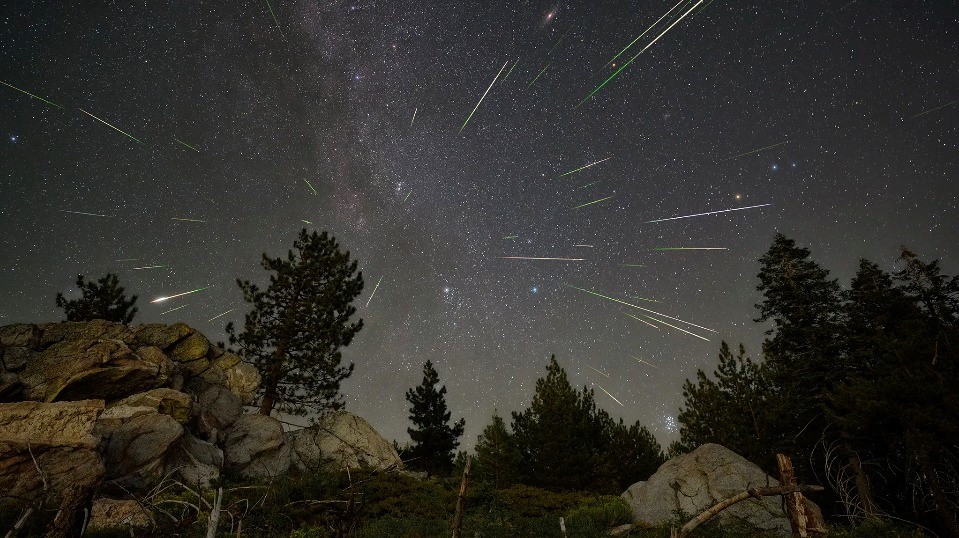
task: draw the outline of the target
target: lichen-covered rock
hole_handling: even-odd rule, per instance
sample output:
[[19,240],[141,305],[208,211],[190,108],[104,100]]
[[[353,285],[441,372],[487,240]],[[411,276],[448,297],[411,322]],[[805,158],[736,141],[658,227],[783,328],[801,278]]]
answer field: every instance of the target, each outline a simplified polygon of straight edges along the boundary
[[41,329],[37,325],[29,324],[14,324],[0,327],[0,347],[23,347],[32,349],[38,347],[42,333]]
[[111,404],[111,407],[117,406],[138,407],[150,407],[156,409],[160,414],[169,415],[181,424],[185,424],[189,421],[193,405],[193,401],[190,395],[170,388],[159,388],[135,394]]
[[151,346],[156,347],[162,350],[166,350],[177,342],[185,338],[194,332],[188,325],[181,323],[171,325],[159,324],[145,324],[132,328],[132,343],[138,346]]
[[149,512],[136,500],[119,500],[103,498],[93,500],[88,527],[89,530],[119,530],[132,529],[142,529],[151,526],[152,518]]
[[204,488],[209,488],[211,483],[219,479],[221,470],[224,464],[224,452],[214,444],[197,439],[188,433],[181,438],[178,447],[174,450],[172,459],[168,463],[168,473],[174,470],[185,483],[193,485],[199,485]]
[[108,409],[102,414],[96,425],[96,431],[102,438],[99,446],[107,471],[107,478],[114,480],[121,484],[139,486],[148,484],[162,477],[166,460],[172,449],[184,434],[184,429],[173,417],[159,413],[154,407],[141,407],[116,406]]
[[[667,524],[672,518],[674,511],[679,510],[692,515],[697,515],[721,500],[755,486],[778,486],[778,481],[767,475],[757,466],[730,450],[718,444],[704,444],[690,453],[673,458],[664,463],[648,480],[634,484],[622,495],[633,510],[634,518],[643,523],[653,525]],[[760,499],[749,499],[736,504],[721,512],[717,518],[721,524],[738,521],[765,533],[786,537],[792,536],[790,525],[778,497],[764,497]],[[807,499],[811,508],[816,505]]]
[[402,468],[402,462],[393,445],[378,434],[367,421],[351,413],[342,410],[324,417],[317,425],[288,433],[294,453],[292,462],[300,469],[313,469],[324,468],[335,469],[369,467],[377,469]]
[[[104,478],[104,466],[97,452],[98,437],[95,431],[96,422],[104,407],[103,401],[81,401],[52,403],[26,402],[0,404],[0,488],[5,499],[36,503],[45,500],[55,506],[73,487],[94,487]],[[44,481],[48,490],[44,492]]]
[[207,358],[207,354],[210,348],[210,343],[201,333],[194,333],[175,344],[169,352],[169,358],[174,361],[183,364],[185,368],[194,374],[199,374],[206,370],[210,366],[210,362]]
[[82,322],[65,322],[44,324],[39,326],[42,333],[37,345],[41,350],[59,342],[82,340],[116,340],[125,341],[131,337],[131,330],[124,325],[103,320],[94,320]]
[[258,414],[249,414],[241,416],[226,433],[221,445],[224,450],[224,469],[231,473],[252,479],[268,479],[281,475],[287,471],[291,463],[291,448],[287,440],[281,423],[272,417]]
[[259,372],[253,365],[241,362],[227,369],[225,373],[226,377],[225,386],[239,398],[243,405],[248,405],[253,402],[261,382],[261,376]]
[[0,357],[2,357],[2,365],[5,370],[13,372],[20,370],[38,353],[32,349],[27,347],[14,346],[5,348],[0,351]]

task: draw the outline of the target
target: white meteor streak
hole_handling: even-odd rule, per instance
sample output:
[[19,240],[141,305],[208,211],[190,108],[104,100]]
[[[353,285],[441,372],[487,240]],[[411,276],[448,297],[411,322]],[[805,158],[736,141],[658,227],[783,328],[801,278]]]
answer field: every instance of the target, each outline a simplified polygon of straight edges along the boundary
[[649,362],[639,358],[632,355],[629,356],[633,358],[639,362],[650,366],[655,368],[659,368],[653,364]]
[[509,61],[507,61],[500,70],[480,99],[462,126],[459,132],[461,133],[472,117],[480,105],[499,77],[502,73]]
[[151,304],[165,301],[174,298],[194,293],[204,290],[211,286],[206,286],[198,289],[169,296],[159,297],[151,301]]
[[617,403],[622,406],[625,407],[625,405],[605,389],[601,386],[595,383],[592,383],[596,386]]
[[770,206],[773,204],[768,203],[762,204],[744,207],[721,210],[681,216],[672,217],[647,221],[645,223],[654,223],[675,220],[689,218],[712,215],[743,210],[746,210]]
[[660,327],[657,326],[647,321],[628,313],[624,312],[625,315],[631,318],[641,322],[655,329],[660,330]]
[[498,259],[505,259],[528,260],[543,260],[566,261],[584,261],[585,259],[570,258],[548,257],[532,257],[510,256],[502,256]]
[[378,280],[376,285],[375,285],[374,289],[369,298],[367,304],[366,302],[366,307],[368,307],[379,286],[381,281],[382,281],[383,276],[381,276]]
[[[717,331],[686,321],[648,309],[611,297],[589,290],[570,285],[565,283],[560,283],[564,286],[591,294],[611,301],[645,311],[663,317],[684,323],[694,327],[716,333]],[[653,318],[648,318],[661,323],[666,324],[660,320]]]
[[221,317],[235,310],[235,308],[229,310],[215,316],[209,319],[208,322],[212,321]]
[[595,368],[587,364],[586,366],[596,372],[608,378],[610,378],[610,375]]
[[112,217],[112,215],[108,215],[92,213],[75,211],[69,210],[59,210],[62,212],[88,216],[103,217],[108,218]]

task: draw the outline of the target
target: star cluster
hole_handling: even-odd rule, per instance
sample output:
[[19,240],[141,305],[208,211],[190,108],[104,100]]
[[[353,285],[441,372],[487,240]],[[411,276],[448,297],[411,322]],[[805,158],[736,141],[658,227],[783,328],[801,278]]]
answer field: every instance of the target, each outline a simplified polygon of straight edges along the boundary
[[[73,11],[53,3],[13,1],[0,8],[0,127],[6,134],[0,145],[0,323],[61,319],[52,299],[58,291],[71,294],[76,274],[118,273],[127,290],[140,296],[140,322],[187,322],[216,340],[246,311],[234,279],[264,280],[259,253],[285,254],[300,227],[329,230],[360,262],[367,286],[357,303],[366,325],[344,355],[357,369],[343,387],[349,408],[367,418],[386,438],[404,440],[408,420],[404,391],[419,382],[424,361],[435,363],[455,417],[466,416],[468,447],[496,409],[503,415],[526,406],[552,352],[578,386],[600,384],[624,406],[597,390],[597,400],[615,416],[645,423],[665,443],[675,437],[683,380],[713,366],[720,341],[743,342],[756,357],[763,330],[755,322],[757,260],[778,231],[811,248],[814,258],[846,281],[860,256],[890,268],[900,243],[956,272],[959,241],[959,121],[959,41],[956,6],[948,2],[703,2],[591,98],[583,100],[639,49],[609,61],[674,3],[485,1],[462,7],[432,1],[250,1],[235,2],[104,3]],[[712,329],[708,332],[672,322],[709,340],[625,316],[644,312],[569,287],[587,289]],[[766,207],[678,220],[648,221],[762,204]],[[149,301],[207,287],[158,305]],[[726,250],[653,250],[678,247],[720,247]],[[488,86],[488,93],[465,127],[461,127]],[[582,259],[523,260],[514,257]]]

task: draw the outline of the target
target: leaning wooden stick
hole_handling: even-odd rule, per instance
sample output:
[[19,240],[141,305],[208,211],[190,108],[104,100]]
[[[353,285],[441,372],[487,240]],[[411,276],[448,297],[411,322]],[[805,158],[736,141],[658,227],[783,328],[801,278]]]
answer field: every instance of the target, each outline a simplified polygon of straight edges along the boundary
[[815,485],[798,485],[794,486],[783,486],[756,488],[751,488],[720,501],[696,517],[685,524],[680,530],[678,534],[679,538],[686,538],[692,531],[718,514],[723,510],[737,503],[750,498],[758,498],[766,496],[781,496],[786,494],[798,492],[802,493],[819,492],[824,490],[823,487]]

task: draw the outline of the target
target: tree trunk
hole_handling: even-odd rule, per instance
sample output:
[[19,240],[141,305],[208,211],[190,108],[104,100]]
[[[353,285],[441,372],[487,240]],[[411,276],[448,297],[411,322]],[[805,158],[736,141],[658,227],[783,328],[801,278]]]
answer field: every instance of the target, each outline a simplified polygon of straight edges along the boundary
[[789,486],[781,485],[776,487],[752,488],[720,501],[687,523],[677,532],[673,529],[671,534],[680,538],[686,538],[692,531],[718,514],[723,510],[737,503],[750,498],[759,498],[765,496],[783,496],[801,492],[818,492],[824,490],[821,486],[809,485],[795,485]]
[[[801,538],[808,538],[806,514],[804,498],[800,492],[795,491],[784,495],[787,515],[791,526],[794,537]],[[796,486],[795,473],[790,458],[782,454],[776,454],[781,479],[780,484],[786,487],[792,487]]]
[[843,448],[846,452],[849,466],[853,474],[856,491],[862,509],[866,518],[873,518],[877,516],[878,512],[875,502],[872,496],[870,484],[868,478],[862,468],[862,464],[857,452],[853,448],[850,441],[852,437],[848,432],[843,431],[839,434],[843,441]]
[[935,504],[935,512],[943,531],[949,536],[953,538],[959,538],[959,527],[955,514],[952,510],[949,500],[941,485],[935,469],[927,460],[922,466],[922,471],[925,476],[927,482]]
[[260,403],[259,414],[268,416],[270,415],[276,403],[277,390],[283,365],[283,360],[285,353],[285,346],[280,346],[274,352],[270,363],[267,369],[266,375],[263,381],[264,393]]
[[452,531],[452,538],[459,538],[461,534],[461,528],[464,508],[465,496],[468,485],[468,480],[472,458],[468,455],[467,458],[461,483],[459,494],[457,498],[455,513],[453,520]]

